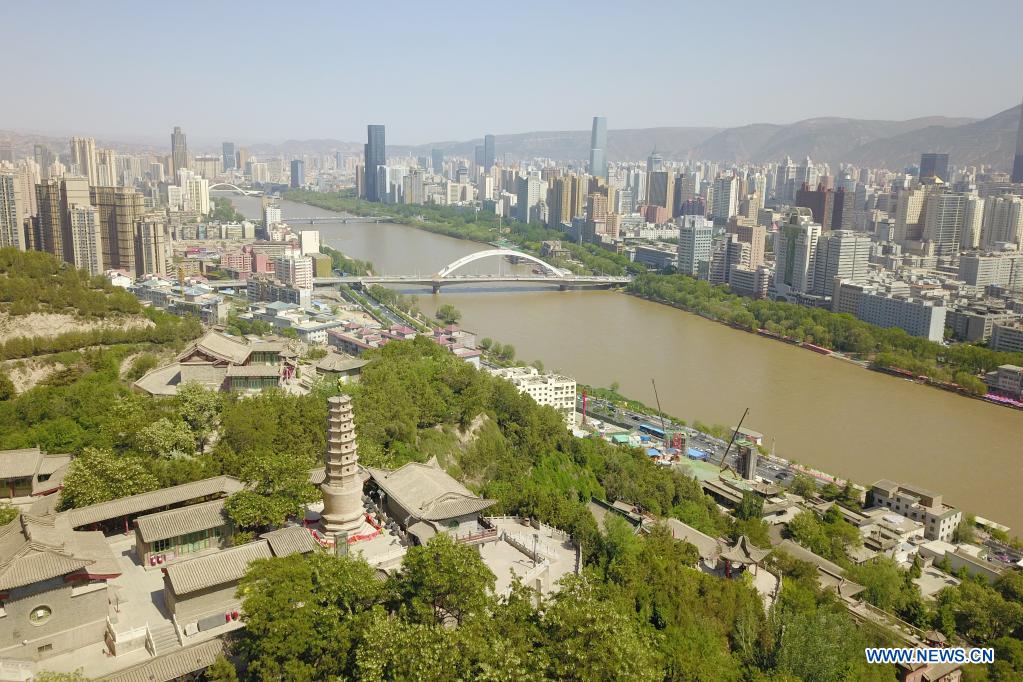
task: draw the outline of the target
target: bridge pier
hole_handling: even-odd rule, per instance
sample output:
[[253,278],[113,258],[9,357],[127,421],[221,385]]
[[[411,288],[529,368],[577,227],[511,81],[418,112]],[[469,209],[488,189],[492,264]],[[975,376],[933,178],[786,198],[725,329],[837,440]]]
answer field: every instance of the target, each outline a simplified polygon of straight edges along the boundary
[[566,284],[559,284],[559,291],[565,291],[568,289],[568,285]]
[[440,284],[436,282],[432,284],[432,293],[434,294],[438,294],[440,290],[441,286]]

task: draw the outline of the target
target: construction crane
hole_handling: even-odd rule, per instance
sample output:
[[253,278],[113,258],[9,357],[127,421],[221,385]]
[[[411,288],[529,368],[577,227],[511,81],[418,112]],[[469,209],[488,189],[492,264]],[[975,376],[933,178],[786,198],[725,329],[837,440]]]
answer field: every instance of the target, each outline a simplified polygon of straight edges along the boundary
[[734,476],[738,477],[738,475],[733,467],[726,461],[731,448],[738,434],[744,420],[748,414],[749,410],[747,406],[736,428],[734,429],[727,447],[722,456],[720,463],[719,474],[727,469],[727,470],[731,471]]
[[670,447],[668,440],[668,436],[663,412],[661,408],[654,378],[651,378],[654,393],[661,424],[661,428],[664,439],[664,443],[665,447]]

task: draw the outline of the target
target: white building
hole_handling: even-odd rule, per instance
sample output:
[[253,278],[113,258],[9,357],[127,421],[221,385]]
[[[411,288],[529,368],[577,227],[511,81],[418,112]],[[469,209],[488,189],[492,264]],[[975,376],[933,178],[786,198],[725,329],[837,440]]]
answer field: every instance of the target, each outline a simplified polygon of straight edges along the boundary
[[574,426],[574,416],[576,400],[576,381],[568,377],[549,373],[542,374],[534,367],[510,367],[490,370],[494,375],[511,381],[520,391],[529,395],[540,405],[552,406],[560,412],[569,426]]
[[[301,230],[299,234],[301,255],[308,256],[320,253],[320,234],[318,230]],[[278,207],[278,214],[280,210]]]
[[268,203],[263,206],[263,211],[264,225],[268,228],[274,225],[280,224],[282,221],[282,215],[280,206],[273,203]]
[[947,310],[943,300],[922,299],[877,292],[864,291],[860,294],[856,316],[860,320],[884,328],[900,328],[912,335],[922,337],[934,342],[941,342],[944,337],[945,318]]
[[209,181],[193,172],[182,168],[179,172],[179,183],[182,193],[182,204],[183,210],[197,212],[203,215],[208,215],[211,210],[209,191]]
[[710,263],[713,234],[713,225],[702,216],[692,216],[688,215],[679,217],[678,271],[682,274],[696,277],[700,271],[700,263]]
[[294,286],[300,289],[312,289],[313,283],[313,266],[312,259],[306,256],[287,256],[274,259],[276,278],[285,284]]
[[14,173],[0,173],[0,247],[14,247],[20,250],[26,250],[23,236],[22,222],[20,218],[22,201],[18,185]]
[[930,540],[950,541],[955,530],[962,520],[962,511],[943,503],[941,495],[919,487],[901,484],[883,479],[873,484],[868,494],[868,505],[874,507],[884,507],[901,515],[923,524],[923,536]]
[[985,202],[981,232],[981,243],[984,248],[995,248],[998,243],[1008,243],[1020,245],[1023,240],[1023,196],[1006,195],[997,197],[990,197]]
[[72,242],[71,248],[75,266],[88,271],[90,275],[98,275],[103,273],[101,227],[97,209],[90,205],[75,204],[69,207],[70,227]]
[[793,216],[789,223],[780,228],[776,239],[775,254],[776,261],[775,274],[775,288],[782,296],[791,292],[800,293],[810,293],[813,284],[817,247],[822,230],[822,225],[810,222],[807,214],[798,214]]

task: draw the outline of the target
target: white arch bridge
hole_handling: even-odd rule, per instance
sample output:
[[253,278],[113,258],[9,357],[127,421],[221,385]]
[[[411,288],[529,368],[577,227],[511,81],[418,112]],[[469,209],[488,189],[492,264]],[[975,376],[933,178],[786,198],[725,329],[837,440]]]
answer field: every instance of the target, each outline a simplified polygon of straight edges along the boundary
[[209,186],[208,190],[225,190],[232,191],[245,196],[259,196],[264,193],[260,190],[247,190],[230,183],[220,182]]
[[[315,287],[328,287],[340,285],[347,285],[357,288],[363,288],[375,284],[387,284],[431,287],[435,294],[441,287],[460,284],[493,284],[520,283],[557,286],[561,290],[576,288],[606,288],[626,285],[632,280],[629,276],[578,275],[566,270],[557,268],[530,254],[510,249],[490,249],[470,254],[451,263],[433,275],[404,275],[319,277],[313,279]],[[505,258],[516,262],[525,261],[535,266],[530,273],[512,273],[459,275],[456,271],[474,262],[490,258]],[[217,288],[242,288],[246,284],[240,280],[209,281],[210,286]]]

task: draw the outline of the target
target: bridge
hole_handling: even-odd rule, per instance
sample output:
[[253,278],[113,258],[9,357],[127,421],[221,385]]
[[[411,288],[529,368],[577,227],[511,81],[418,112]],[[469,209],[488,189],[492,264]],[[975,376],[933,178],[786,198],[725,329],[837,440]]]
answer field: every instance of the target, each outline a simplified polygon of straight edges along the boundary
[[232,191],[245,196],[261,196],[264,192],[260,190],[247,190],[230,183],[219,182],[209,186],[208,190],[215,190],[219,189]]
[[394,218],[386,217],[369,217],[347,216],[323,216],[319,217],[282,217],[282,222],[290,224],[308,224],[331,223],[374,223],[391,222]]
[[[330,287],[342,285],[363,288],[376,284],[383,285],[429,286],[436,294],[441,287],[460,284],[494,284],[517,283],[554,285],[563,290],[574,288],[606,288],[627,285],[631,280],[631,276],[580,275],[555,267],[532,255],[510,249],[490,249],[470,254],[451,263],[433,275],[385,275],[381,276],[361,275],[313,278],[314,287]],[[460,275],[455,272],[468,264],[481,260],[495,258],[512,258],[529,262],[537,266],[532,274],[500,274]],[[245,288],[244,280],[216,280],[208,283],[213,289]]]

